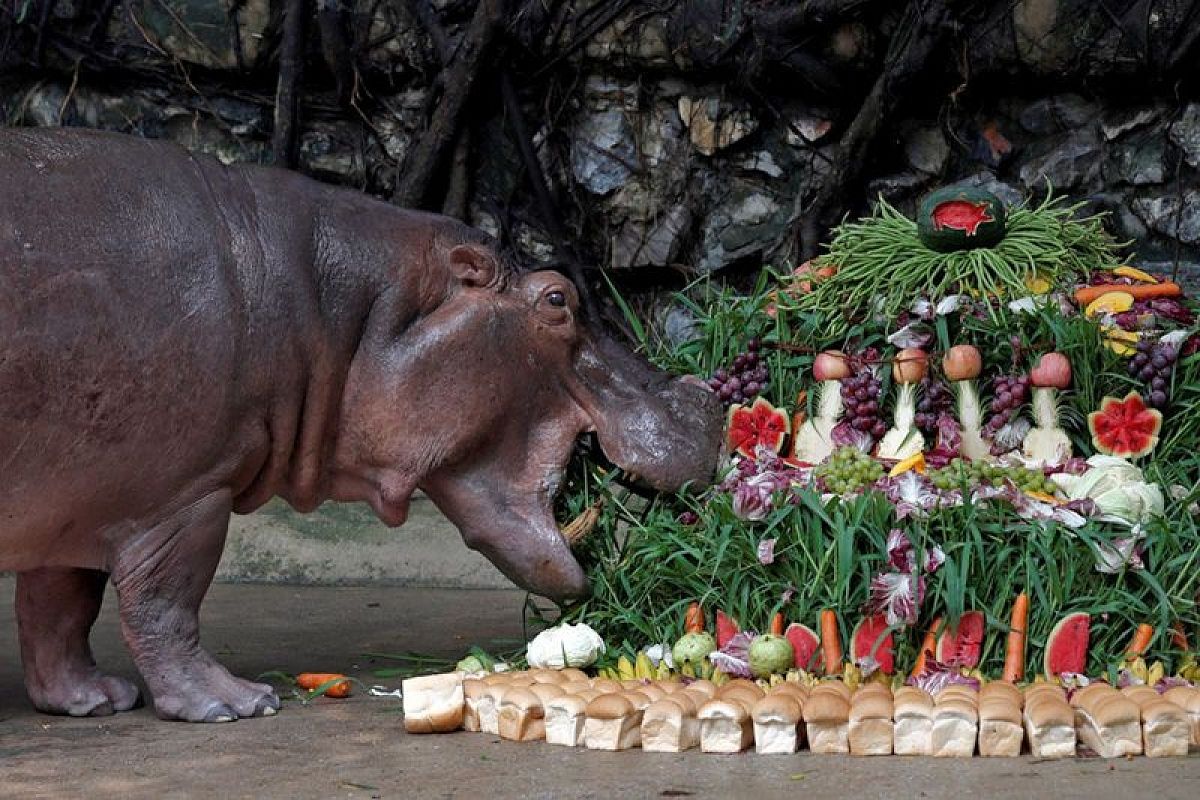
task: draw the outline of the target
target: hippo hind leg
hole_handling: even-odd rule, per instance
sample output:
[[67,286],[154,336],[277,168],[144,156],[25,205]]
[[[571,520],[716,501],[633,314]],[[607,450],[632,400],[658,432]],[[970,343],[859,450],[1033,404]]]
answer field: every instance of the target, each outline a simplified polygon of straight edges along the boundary
[[162,718],[198,722],[223,722],[245,717],[273,715],[279,708],[279,700],[270,686],[235,678],[199,645],[198,611],[215,572],[225,540],[231,509],[231,495],[226,489],[207,496],[155,527],[122,543],[115,554],[113,581],[118,593],[122,629],[125,641],[154,699],[156,713]]
[[97,669],[89,643],[89,634],[101,606],[108,574],[94,570],[67,568],[43,568],[18,573],[15,604],[21,652],[27,690],[35,707],[42,712],[75,716],[103,716],[131,709],[139,703],[139,691],[134,684],[122,678],[104,675]]

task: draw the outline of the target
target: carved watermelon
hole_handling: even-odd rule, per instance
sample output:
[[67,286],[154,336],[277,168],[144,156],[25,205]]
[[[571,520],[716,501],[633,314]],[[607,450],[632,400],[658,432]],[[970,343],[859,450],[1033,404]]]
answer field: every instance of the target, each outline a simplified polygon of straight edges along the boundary
[[884,614],[878,614],[863,619],[854,627],[851,638],[851,653],[854,663],[859,664],[872,657],[879,665],[879,669],[883,674],[890,675],[895,672],[894,655],[894,641]]
[[993,246],[1000,242],[1006,231],[1006,212],[1003,203],[996,195],[982,189],[967,187],[950,187],[937,190],[929,194],[921,204],[917,217],[918,236],[923,243],[932,250],[943,252]]
[[723,648],[740,630],[738,623],[721,610],[717,610],[715,624],[717,648]]
[[968,611],[962,615],[956,627],[947,627],[938,638],[935,657],[937,661],[948,665],[975,668],[979,664],[986,625],[986,619],[982,611]]
[[791,623],[786,629],[784,635],[792,645],[794,653],[794,667],[808,671],[818,670],[820,666],[819,638],[813,630],[800,623]]
[[1082,612],[1068,615],[1056,624],[1048,636],[1044,654],[1044,671],[1047,676],[1054,676],[1066,673],[1085,673],[1090,630],[1090,616]]
[[1088,414],[1088,423],[1093,445],[1098,452],[1123,458],[1136,458],[1147,454],[1156,446],[1163,417],[1158,410],[1147,408],[1141,396],[1136,392],[1130,392],[1121,400],[1107,396],[1102,400],[1100,410]]
[[778,453],[782,448],[790,429],[790,417],[784,410],[776,408],[768,401],[759,396],[751,406],[736,404],[729,409],[727,421],[727,441],[729,449],[749,458],[755,458],[758,446],[765,446]]

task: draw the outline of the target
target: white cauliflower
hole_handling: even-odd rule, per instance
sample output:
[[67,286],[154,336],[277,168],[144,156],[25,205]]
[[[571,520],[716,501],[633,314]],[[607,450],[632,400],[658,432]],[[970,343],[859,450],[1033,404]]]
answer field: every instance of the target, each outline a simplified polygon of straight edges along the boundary
[[538,634],[527,646],[526,657],[530,668],[562,669],[568,667],[583,668],[591,665],[606,649],[605,644],[597,633],[588,625],[581,623],[576,625],[566,624],[547,629]]

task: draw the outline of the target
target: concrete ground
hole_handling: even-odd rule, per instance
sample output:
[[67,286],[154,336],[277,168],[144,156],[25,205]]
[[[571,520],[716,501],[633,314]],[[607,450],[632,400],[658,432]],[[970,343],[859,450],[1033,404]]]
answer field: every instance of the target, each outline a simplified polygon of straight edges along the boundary
[[[1181,798],[1200,798],[1200,754],[1184,759],[1106,761],[1084,758],[1049,763],[1032,759],[932,759],[738,755],[599,753],[531,743],[515,744],[482,734],[405,735],[395,699],[359,695],[347,700],[320,700],[308,706],[288,701],[278,716],[215,726],[159,722],[147,708],[103,719],[68,719],[31,712],[23,693],[11,606],[13,580],[0,576],[0,797],[7,798],[208,798],[593,798],[713,797],[762,798],[806,796],[855,800],[907,797]],[[204,610],[206,643],[234,672],[251,677],[266,671],[346,671],[372,683],[399,684],[370,675],[390,662],[363,653],[416,651],[456,656],[471,643],[521,636],[520,610],[524,595],[512,591],[216,585]],[[119,641],[112,604],[108,603],[93,639],[98,659],[113,672],[135,675]]]

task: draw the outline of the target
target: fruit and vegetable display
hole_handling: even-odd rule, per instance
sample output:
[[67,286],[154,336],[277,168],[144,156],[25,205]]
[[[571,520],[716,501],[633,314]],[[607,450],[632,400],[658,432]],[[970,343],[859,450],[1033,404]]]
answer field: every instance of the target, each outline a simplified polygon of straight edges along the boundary
[[[727,458],[714,486],[670,496],[648,494],[620,471],[578,460],[570,471],[556,511],[592,581],[592,597],[563,611],[559,624],[589,626],[601,646],[560,645],[554,664],[530,657],[531,672],[464,678],[466,719],[490,720],[508,706],[504,686],[523,688],[512,710],[526,734],[540,712],[546,741],[600,748],[794,751],[952,755],[1070,755],[1082,746],[1103,754],[1179,754],[1200,743],[1200,665],[1200,345],[1195,304],[1172,275],[1143,271],[1104,231],[1103,222],[1056,198],[1009,208],[985,191],[955,189],[933,193],[911,220],[881,201],[875,215],[837,228],[825,255],[793,270],[763,273],[750,288],[700,282],[678,297],[695,319],[690,336],[671,338],[639,323],[644,351],[661,366],[702,379],[727,407]],[[567,680],[537,667],[592,668]]]

